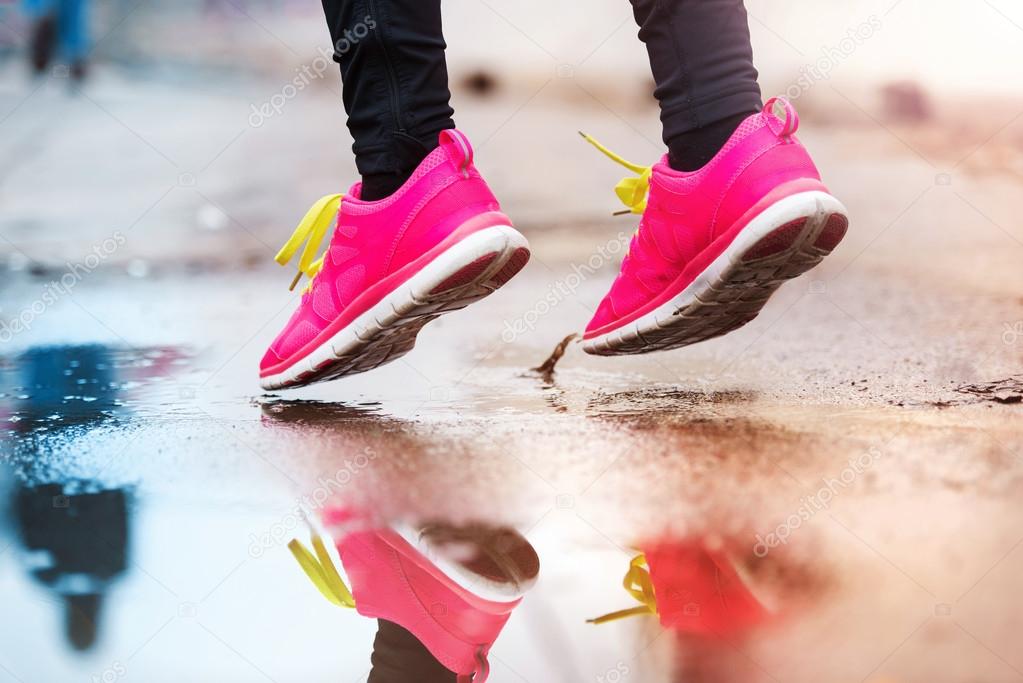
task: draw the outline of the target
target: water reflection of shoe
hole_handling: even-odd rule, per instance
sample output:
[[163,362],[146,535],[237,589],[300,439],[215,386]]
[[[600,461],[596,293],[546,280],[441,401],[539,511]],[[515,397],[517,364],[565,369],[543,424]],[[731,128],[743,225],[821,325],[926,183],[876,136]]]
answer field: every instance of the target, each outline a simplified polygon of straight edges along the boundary
[[[326,196],[312,207],[276,259],[287,264],[305,241],[296,281],[305,273],[310,279],[297,310],[265,354],[260,365],[261,386],[266,390],[294,387],[362,372],[394,360],[413,349],[419,329],[441,314],[463,308],[500,288],[524,266],[529,257],[528,242],[513,227],[474,165],[472,149],[463,133],[450,129],[440,133],[440,145],[423,160],[410,179],[390,197],[377,201],[361,201],[361,184],[356,184],[347,194]],[[333,229],[324,257],[314,260],[321,240]]]
[[[651,168],[628,163],[588,138],[604,152],[640,175],[621,181],[616,192],[632,212],[643,215],[618,276],[587,327],[583,343],[585,352],[600,355],[634,354],[677,348],[725,334],[751,321],[782,282],[815,267],[843,239],[848,223],[844,206],[827,191],[809,155],[794,134],[799,125],[795,109],[783,100],[770,101],[764,111],[747,118],[713,159],[696,172],[680,172],[669,167],[666,158]],[[784,111],[784,120],[774,114],[772,106],[777,103]]]
[[356,609],[359,614],[392,622],[411,632],[445,668],[474,683],[485,681],[489,672],[488,653],[514,608],[535,581],[539,570],[539,559],[529,542],[514,530],[477,525],[429,524],[416,529],[396,527],[371,527],[345,513],[331,513],[324,520],[336,540],[337,550],[352,589],[342,582],[319,535],[313,537],[313,553],[294,540],[288,546],[322,594],[337,605]]
[[598,624],[627,617],[648,614],[657,615],[662,626],[677,631],[698,635],[723,637],[745,630],[764,621],[771,613],[754,594],[748,582],[740,573],[739,565],[723,551],[709,548],[700,541],[682,541],[671,539],[647,544],[643,553],[633,559],[623,581],[624,588],[641,604],[633,607],[608,614],[588,621]]

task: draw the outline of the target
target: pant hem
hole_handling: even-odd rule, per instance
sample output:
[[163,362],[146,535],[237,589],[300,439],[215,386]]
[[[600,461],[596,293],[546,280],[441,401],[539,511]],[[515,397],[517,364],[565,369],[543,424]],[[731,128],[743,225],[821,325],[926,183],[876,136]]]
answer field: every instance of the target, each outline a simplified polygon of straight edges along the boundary
[[662,108],[661,120],[663,127],[663,138],[666,143],[676,136],[741,113],[758,111],[763,107],[761,92],[758,88],[729,93],[699,102],[691,102],[679,107]]

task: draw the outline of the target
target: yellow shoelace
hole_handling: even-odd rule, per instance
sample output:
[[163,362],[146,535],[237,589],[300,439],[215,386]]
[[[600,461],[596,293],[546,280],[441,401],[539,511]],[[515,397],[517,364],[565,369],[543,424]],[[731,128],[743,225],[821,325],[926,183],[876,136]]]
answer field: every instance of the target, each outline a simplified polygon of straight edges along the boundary
[[646,208],[652,172],[652,166],[642,166],[628,161],[607,148],[591,136],[579,131],[579,135],[609,158],[633,172],[637,174],[637,178],[630,176],[622,179],[615,187],[615,193],[628,209],[614,214],[619,215],[627,213],[642,214]]
[[325,547],[321,537],[313,531],[311,539],[315,555],[296,539],[290,540],[288,547],[303,570],[319,591],[325,597],[332,603],[341,607],[354,608],[356,604],[354,598],[342,579]]
[[338,193],[321,197],[307,212],[291,236],[275,257],[275,261],[284,266],[291,260],[304,241],[305,245],[299,261],[298,272],[288,289],[293,290],[304,273],[309,279],[310,284],[322,267],[323,257],[316,257],[322,241],[334,223],[343,195]]
[[600,624],[615,620],[639,615],[652,614],[657,614],[657,606],[653,588],[644,554],[639,554],[631,561],[630,566],[623,579],[623,588],[641,604],[635,607],[614,612],[592,619],[588,619],[587,623]]

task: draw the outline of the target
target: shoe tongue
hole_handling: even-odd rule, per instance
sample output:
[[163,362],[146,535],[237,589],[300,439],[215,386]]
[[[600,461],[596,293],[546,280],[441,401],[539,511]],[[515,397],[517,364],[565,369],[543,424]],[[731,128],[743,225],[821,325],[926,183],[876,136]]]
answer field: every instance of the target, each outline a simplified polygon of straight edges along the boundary
[[354,199],[361,200],[362,181],[353,184],[346,194],[347,197]]

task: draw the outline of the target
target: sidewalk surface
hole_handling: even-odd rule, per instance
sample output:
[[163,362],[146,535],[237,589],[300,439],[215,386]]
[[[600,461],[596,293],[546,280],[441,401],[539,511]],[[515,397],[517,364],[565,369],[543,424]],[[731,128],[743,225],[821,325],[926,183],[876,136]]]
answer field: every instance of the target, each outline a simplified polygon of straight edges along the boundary
[[[96,647],[80,656],[63,643],[62,605],[45,584],[32,580],[14,512],[0,527],[0,585],[6,618],[0,621],[0,680],[363,680],[374,626],[321,601],[284,548],[302,530],[297,511],[330,497],[406,518],[482,519],[518,525],[541,553],[542,578],[493,650],[493,681],[1014,681],[1023,676],[1018,599],[1023,558],[1019,519],[1023,489],[1023,227],[1014,202],[1023,189],[1023,104],[999,98],[963,117],[942,113],[910,121],[886,114],[875,91],[839,80],[818,82],[796,103],[807,112],[800,135],[853,220],[848,238],[820,268],[782,288],[757,320],[732,335],[678,351],[625,359],[590,358],[571,345],[550,382],[530,373],[564,336],[582,329],[613,278],[636,219],[612,216],[619,170],[578,138],[580,128],[636,162],[661,154],[657,114],[636,78],[602,89],[584,60],[630,69],[638,53],[612,58],[634,35],[627,9],[617,10],[580,53],[552,54],[548,78],[505,74],[487,95],[456,86],[457,121],[476,144],[479,166],[534,249],[523,274],[484,303],[428,325],[412,355],[375,372],[294,392],[264,395],[256,382],[257,361],[294,306],[290,274],[271,260],[309,204],[355,180],[334,64],[293,92],[288,86],[304,66],[318,70],[319,18],[284,2],[240,10],[229,4],[203,22],[174,11],[117,22],[117,4],[104,9],[110,36],[91,80],[79,91],[59,72],[31,81],[19,60],[0,61],[0,322],[0,425],[8,425],[0,465],[0,498],[14,501],[44,482],[79,482],[79,492],[118,492],[117,519],[130,529],[125,570],[106,595]],[[663,637],[653,618],[591,627],[584,619],[632,605],[619,583],[637,546],[664,536],[726,549],[779,618],[772,628],[710,643]],[[553,27],[522,36],[520,17],[498,17],[476,2],[505,45],[525,41],[541,52],[558,37]],[[781,52],[757,19],[758,51]],[[138,40],[159,18],[163,28],[148,46]],[[478,46],[469,45],[455,72],[465,74]],[[27,330],[8,333],[11,319],[28,320]],[[106,523],[95,529],[99,556]]]

